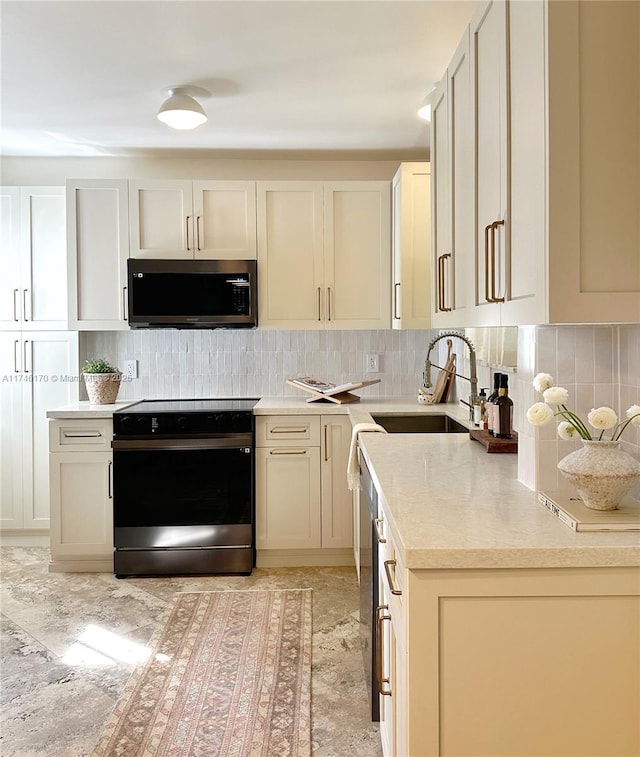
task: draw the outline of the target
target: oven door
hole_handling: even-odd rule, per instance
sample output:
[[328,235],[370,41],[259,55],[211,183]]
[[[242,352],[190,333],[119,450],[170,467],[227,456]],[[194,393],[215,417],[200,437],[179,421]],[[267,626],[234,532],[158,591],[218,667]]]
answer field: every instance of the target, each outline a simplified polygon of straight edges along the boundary
[[192,549],[212,547],[240,547],[253,549],[254,487],[254,458],[251,434],[245,438],[118,440],[112,441],[113,459],[114,543],[116,549]]

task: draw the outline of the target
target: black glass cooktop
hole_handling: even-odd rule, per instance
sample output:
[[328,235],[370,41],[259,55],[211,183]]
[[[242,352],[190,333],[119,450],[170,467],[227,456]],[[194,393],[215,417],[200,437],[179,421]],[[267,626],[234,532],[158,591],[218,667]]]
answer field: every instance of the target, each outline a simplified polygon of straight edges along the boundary
[[157,400],[144,400],[117,411],[113,414],[154,414],[177,413],[181,415],[188,413],[211,413],[251,411],[260,399],[256,398],[245,398],[239,399],[226,398],[222,399],[179,399]]

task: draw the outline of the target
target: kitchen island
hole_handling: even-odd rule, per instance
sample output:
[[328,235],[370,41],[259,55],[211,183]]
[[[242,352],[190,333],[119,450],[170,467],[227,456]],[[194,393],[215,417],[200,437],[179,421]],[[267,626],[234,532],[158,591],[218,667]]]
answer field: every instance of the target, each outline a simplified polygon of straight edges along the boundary
[[381,732],[385,755],[532,755],[637,755],[640,751],[640,533],[575,533],[539,504],[535,494],[518,483],[515,455],[490,455],[464,435],[362,434],[359,445],[377,490],[383,540],[380,544],[380,622],[383,638],[380,676],[391,695],[381,697]]

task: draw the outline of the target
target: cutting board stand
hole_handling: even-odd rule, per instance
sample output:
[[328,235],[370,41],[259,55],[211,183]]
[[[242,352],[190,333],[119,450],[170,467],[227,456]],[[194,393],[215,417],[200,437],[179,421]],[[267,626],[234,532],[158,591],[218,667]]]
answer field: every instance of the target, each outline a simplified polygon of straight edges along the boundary
[[381,379],[368,380],[356,382],[338,387],[334,390],[329,389],[321,392],[287,379],[285,383],[307,392],[313,396],[306,400],[307,403],[324,401],[336,404],[345,404],[357,402],[361,399],[358,395],[353,394],[351,391],[367,386],[380,383]]

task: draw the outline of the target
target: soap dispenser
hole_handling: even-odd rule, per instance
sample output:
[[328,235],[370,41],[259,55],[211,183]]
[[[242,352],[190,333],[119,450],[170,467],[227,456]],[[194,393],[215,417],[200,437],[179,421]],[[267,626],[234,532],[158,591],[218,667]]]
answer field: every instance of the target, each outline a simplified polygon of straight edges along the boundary
[[486,409],[487,396],[486,394],[487,388],[481,388],[479,395],[480,407],[480,421],[479,426],[481,430],[486,430],[488,426],[487,421],[487,407]]

